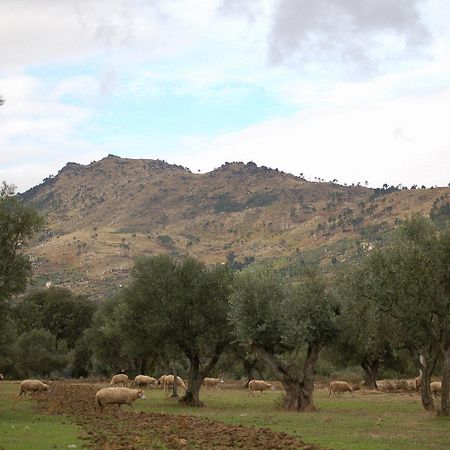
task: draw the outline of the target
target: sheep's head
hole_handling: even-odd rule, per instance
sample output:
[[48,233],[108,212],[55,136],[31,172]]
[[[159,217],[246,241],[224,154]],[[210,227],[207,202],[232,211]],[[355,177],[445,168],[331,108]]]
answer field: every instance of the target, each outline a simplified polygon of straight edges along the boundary
[[144,399],[145,399],[145,395],[143,390],[138,390],[137,393],[137,398]]

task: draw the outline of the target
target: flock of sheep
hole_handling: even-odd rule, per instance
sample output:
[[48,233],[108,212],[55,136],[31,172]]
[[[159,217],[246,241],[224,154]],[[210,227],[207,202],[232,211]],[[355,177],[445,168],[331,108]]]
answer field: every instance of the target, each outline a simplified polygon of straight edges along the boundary
[[[413,379],[387,380],[378,380],[377,382],[378,390],[385,392],[399,391],[418,391],[422,381],[420,376]],[[329,386],[329,398],[332,394],[349,392],[351,393],[356,389],[350,385],[350,384],[344,381],[332,381]],[[430,382],[431,395],[437,396],[442,390],[442,386],[440,381]],[[363,383],[362,387],[364,387]]]
[[[141,389],[134,389],[134,387],[142,388],[147,387],[160,387],[167,391],[173,386],[174,380],[174,375],[163,375],[158,379],[144,375],[137,375],[131,384],[131,388],[128,388],[129,378],[126,374],[121,373],[113,376],[110,382],[110,387],[100,389],[96,394],[95,399],[96,405],[102,409],[105,405],[114,404],[120,407],[123,403],[131,407],[133,402],[138,399],[145,399],[144,391]],[[410,380],[380,380],[377,382],[380,390],[386,391],[399,389],[410,390],[418,390],[421,382],[421,377]],[[28,379],[21,382],[18,396],[24,395],[28,392],[32,393],[50,391],[49,385],[39,380]],[[354,389],[350,384],[344,381],[332,381],[329,385],[329,396],[347,392],[353,393]],[[254,391],[260,391],[262,394],[265,390],[274,389],[273,385],[262,380],[251,380],[248,384],[248,393],[253,395]],[[204,386],[211,388],[219,389],[220,384],[225,382],[222,378],[205,378],[203,382]],[[430,387],[432,394],[436,396],[442,392],[441,382],[431,382]],[[186,390],[186,385],[180,377],[177,377],[177,386]],[[0,380],[4,376],[0,374]]]

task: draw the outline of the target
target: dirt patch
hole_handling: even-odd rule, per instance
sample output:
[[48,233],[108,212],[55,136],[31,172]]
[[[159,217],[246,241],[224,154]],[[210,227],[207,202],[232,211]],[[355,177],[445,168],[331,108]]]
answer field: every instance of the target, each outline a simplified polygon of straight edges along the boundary
[[79,383],[53,382],[51,392],[38,396],[38,400],[42,408],[50,414],[62,414],[74,417],[76,423],[84,429],[90,447],[103,450],[168,448],[173,449],[212,449],[216,450],[227,449],[263,450],[286,449],[319,450],[318,446],[306,444],[296,438],[283,433],[277,433],[267,428],[251,428],[229,425],[203,418],[189,416],[134,412],[126,406],[121,409],[114,406],[107,408],[102,412],[95,405],[94,399],[99,387],[91,384]]

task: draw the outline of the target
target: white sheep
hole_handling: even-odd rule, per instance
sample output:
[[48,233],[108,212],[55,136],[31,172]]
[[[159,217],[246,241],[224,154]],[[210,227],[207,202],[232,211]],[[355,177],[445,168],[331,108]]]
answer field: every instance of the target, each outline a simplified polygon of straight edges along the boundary
[[225,382],[224,381],[222,378],[210,378],[206,377],[203,381],[203,385],[212,389],[212,388],[216,388],[216,390],[219,390],[219,385]]
[[[174,375],[164,375],[158,380],[158,384],[162,385],[165,391],[169,389],[173,386],[174,379]],[[177,377],[177,386],[182,388],[182,389],[186,390],[186,386],[182,379],[178,376]]]
[[157,380],[154,378],[149,376],[143,375],[137,375],[131,385],[131,387],[135,386],[143,387],[156,386]]
[[111,387],[121,384],[125,387],[127,386],[128,382],[128,377],[126,374],[120,373],[122,374],[117,374],[112,377],[110,384]]
[[441,382],[437,381],[438,382],[431,382],[430,385],[431,394],[433,395],[434,394],[437,398],[437,394],[442,392],[442,386]]
[[0,373],[0,380],[4,379],[4,377],[2,373]]
[[130,389],[126,387],[109,387],[101,389],[97,392],[95,397],[96,401],[96,405],[103,409],[104,406],[108,404],[117,404],[119,408],[123,404],[130,405],[128,406],[132,407],[132,402],[138,399],[145,399],[144,391],[135,389]]
[[252,394],[253,396],[253,391],[260,391],[262,394],[265,390],[272,389],[272,384],[266,382],[262,380],[251,380],[248,384],[249,395]]
[[19,390],[18,396],[25,394],[28,392],[32,392],[34,393],[36,392],[49,391],[49,386],[41,381],[32,379],[28,379],[23,381],[20,383],[20,392]]
[[336,392],[348,392],[352,393],[353,389],[347,382],[343,381],[331,381],[329,387],[329,397],[331,397],[331,393],[336,394]]

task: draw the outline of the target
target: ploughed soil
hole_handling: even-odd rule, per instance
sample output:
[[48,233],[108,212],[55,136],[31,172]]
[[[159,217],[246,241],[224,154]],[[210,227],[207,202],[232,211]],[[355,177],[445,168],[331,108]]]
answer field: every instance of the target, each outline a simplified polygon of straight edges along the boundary
[[102,450],[137,449],[212,449],[216,450],[227,449],[263,450],[286,449],[319,450],[317,446],[307,444],[296,438],[283,433],[278,433],[265,428],[249,428],[241,426],[229,425],[204,418],[182,415],[176,415],[136,412],[124,404],[120,409],[114,404],[101,411],[95,404],[95,394],[100,389],[98,385],[84,383],[52,382],[51,392],[37,396],[40,405],[48,414],[63,414],[74,418],[77,424],[83,428],[88,447]]

